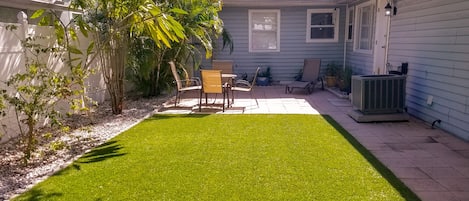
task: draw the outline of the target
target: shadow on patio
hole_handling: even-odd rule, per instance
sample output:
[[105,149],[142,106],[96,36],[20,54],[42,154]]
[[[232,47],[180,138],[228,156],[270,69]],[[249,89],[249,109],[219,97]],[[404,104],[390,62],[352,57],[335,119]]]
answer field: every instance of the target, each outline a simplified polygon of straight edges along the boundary
[[[283,114],[320,114],[311,103],[311,96],[307,95],[300,91],[298,93],[290,94],[284,94],[284,87],[280,86],[270,86],[268,87],[256,87],[253,92],[255,98],[257,98],[259,105],[257,105],[255,100],[251,98],[249,93],[235,92],[234,97],[235,95],[234,103],[223,114],[266,114],[270,113]],[[158,111],[161,113],[198,113],[198,98],[199,96],[197,92],[190,92],[182,95],[181,102],[174,108],[174,99],[166,103],[163,108]],[[222,96],[215,97],[213,95],[208,98],[209,105],[202,108],[202,113],[222,113],[221,108]],[[317,89],[317,92],[328,94]],[[212,108],[210,103],[215,103]]]

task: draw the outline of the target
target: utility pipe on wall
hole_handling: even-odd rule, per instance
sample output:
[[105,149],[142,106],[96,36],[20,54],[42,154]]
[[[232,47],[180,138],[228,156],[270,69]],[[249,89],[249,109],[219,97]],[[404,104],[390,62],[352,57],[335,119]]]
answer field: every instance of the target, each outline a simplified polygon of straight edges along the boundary
[[389,65],[388,66],[389,61],[388,63],[389,44],[390,29],[391,17],[392,16],[388,16],[387,23],[386,33],[385,54],[385,59],[384,72],[388,72],[390,70],[388,69],[387,69]]
[[[348,29],[349,28],[345,29],[344,40],[343,63],[343,68],[345,69],[346,62],[347,56],[347,40],[346,36],[347,36]],[[345,12],[346,18],[345,27],[348,27],[348,23],[347,18],[349,17],[348,13],[349,7],[348,0],[347,1],[345,5]]]

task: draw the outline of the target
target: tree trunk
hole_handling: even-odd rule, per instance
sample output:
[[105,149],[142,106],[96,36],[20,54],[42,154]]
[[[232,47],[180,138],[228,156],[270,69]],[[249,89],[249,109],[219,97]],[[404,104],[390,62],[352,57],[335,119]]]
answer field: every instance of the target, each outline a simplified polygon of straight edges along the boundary
[[159,87],[160,81],[160,73],[161,67],[160,69],[161,63],[162,62],[158,62],[157,64],[157,68],[155,69],[155,73],[154,71],[156,77],[155,78],[154,88],[152,92],[152,96],[158,96],[160,91],[160,85]]
[[155,55],[155,61],[156,59],[155,66],[155,67],[152,72],[150,80],[153,82],[150,86],[150,96],[156,96],[160,95],[161,90],[162,91],[160,87],[161,69],[162,64],[166,51],[167,53],[166,48],[160,48]]
[[27,144],[23,153],[24,153],[24,160],[23,158],[24,165],[27,165],[30,158],[31,158],[31,154],[33,150],[35,142],[34,131],[34,127],[35,125],[33,117],[28,117],[27,122],[28,127],[27,138]]
[[150,76],[150,83],[151,81],[149,88],[148,97],[154,97],[158,95],[158,87],[157,74],[156,69],[153,69]]
[[125,66],[127,55],[127,39],[121,36],[121,37],[116,36],[109,42],[109,48],[107,52],[105,51],[101,53],[103,69],[103,72],[108,92],[109,92],[111,100],[111,105],[113,114],[121,114],[123,109],[124,90],[124,86]]

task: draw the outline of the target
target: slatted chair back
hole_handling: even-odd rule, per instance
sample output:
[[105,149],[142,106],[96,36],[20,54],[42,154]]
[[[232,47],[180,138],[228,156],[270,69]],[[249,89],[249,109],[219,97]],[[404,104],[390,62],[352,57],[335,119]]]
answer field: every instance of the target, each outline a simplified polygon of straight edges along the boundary
[[217,93],[221,94],[223,93],[223,89],[221,75],[222,70],[201,70],[202,86],[202,93],[210,94]]
[[256,71],[252,82],[250,88],[251,88],[256,85],[256,81],[258,74],[260,70],[260,67],[258,67]]
[[316,82],[318,79],[320,70],[321,60],[319,59],[304,59],[304,61],[303,72],[301,81],[306,82]]
[[223,74],[224,73],[229,74],[233,73],[233,61],[231,60],[213,60],[212,63],[212,69],[215,70],[221,70]]
[[[232,74],[233,72],[233,61],[231,60],[213,60],[212,63],[212,69],[215,70],[220,70],[225,74]],[[229,83],[231,80],[231,78],[222,78],[223,83]]]
[[176,69],[176,66],[174,62],[172,61],[169,62],[171,70],[177,86],[178,91],[179,90],[183,87],[181,81],[180,77]]

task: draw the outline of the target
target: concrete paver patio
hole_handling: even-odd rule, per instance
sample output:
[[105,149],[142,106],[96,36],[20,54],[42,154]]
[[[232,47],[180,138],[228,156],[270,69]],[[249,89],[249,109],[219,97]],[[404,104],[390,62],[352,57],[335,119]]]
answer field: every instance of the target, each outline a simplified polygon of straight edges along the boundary
[[[291,114],[324,114],[329,115],[343,127],[371,152],[424,201],[458,201],[469,200],[469,144],[439,129],[432,129],[431,125],[413,117],[407,122],[357,123],[346,114],[353,108],[348,100],[339,98],[328,91],[315,90],[310,96],[299,90],[285,95],[284,86],[270,86],[268,87],[255,87],[254,94],[258,101],[259,105],[250,97],[249,93],[235,93],[235,100],[232,106],[225,110],[224,114],[241,114],[268,113]],[[198,112],[198,94],[194,93],[182,94],[182,101],[174,108],[174,102],[168,102],[158,113],[222,113],[220,104],[213,108],[203,107],[202,112]],[[214,101],[213,97],[209,99],[209,103]],[[219,95],[217,102],[221,102]]]

